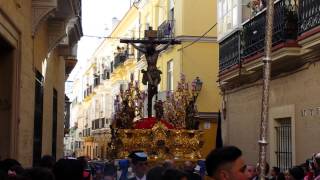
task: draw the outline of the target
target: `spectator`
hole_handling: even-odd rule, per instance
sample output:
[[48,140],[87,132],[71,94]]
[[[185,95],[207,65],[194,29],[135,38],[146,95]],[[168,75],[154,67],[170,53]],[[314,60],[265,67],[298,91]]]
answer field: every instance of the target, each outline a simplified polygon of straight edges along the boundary
[[237,180],[235,179],[242,180],[247,179],[245,172],[246,167],[243,159],[241,150],[234,146],[229,146],[227,147],[219,148],[212,151],[209,154],[206,158],[206,168],[208,176],[217,180]]
[[303,180],[304,178],[304,173],[303,169],[299,166],[294,166],[296,167],[290,168],[288,172],[289,172],[289,180]]
[[81,180],[85,179],[83,177],[84,168],[83,165],[79,160],[67,159],[61,159],[54,165],[54,169],[53,170],[56,180]]
[[40,167],[42,167],[47,168],[52,170],[54,166],[55,162],[54,158],[52,156],[48,155],[45,155],[41,158],[40,163]]
[[245,173],[249,180],[252,180],[255,176],[256,178],[257,174],[256,167],[253,165],[248,165],[247,164]]
[[280,172],[277,177],[277,180],[285,180],[285,174],[281,172]]
[[132,167],[135,174],[135,177],[130,178],[130,180],[146,180],[147,164],[147,155],[142,151],[135,151],[131,153],[130,152],[129,158],[131,158]]
[[280,168],[276,167],[272,167],[271,172],[271,180],[277,180],[277,178],[280,172]]
[[151,168],[148,172],[146,176],[146,180],[161,180],[162,178],[162,176],[161,178],[162,174],[165,170],[165,168],[161,166],[156,166],[152,168]]
[[20,163],[17,160],[13,159],[6,159],[0,162],[0,171],[4,171],[2,172],[7,173],[13,175],[18,175],[22,174],[24,170]]
[[166,169],[162,175],[162,180],[188,180],[187,174],[179,170],[175,169]]
[[83,176],[84,180],[91,180],[92,174],[92,170],[88,163],[88,161],[86,157],[82,156],[77,158],[80,162],[83,168]]
[[184,164],[184,170],[186,173],[188,177],[188,180],[201,180],[201,176],[195,173],[194,172],[194,168],[195,168],[194,164],[190,161],[186,161]]
[[51,170],[47,168],[38,167],[34,167],[36,168],[29,169],[25,171],[24,176],[26,179],[35,180],[53,180],[55,179],[53,174]]
[[314,178],[314,168],[315,170],[314,164],[315,164],[312,159],[308,159],[307,159],[305,164],[304,162],[304,167],[305,175],[304,180],[313,180]]
[[117,173],[116,172],[116,168],[113,164],[109,163],[106,163],[104,169],[104,180],[111,180],[115,179]]
[[174,169],[175,168],[175,164],[174,160],[168,159],[164,161],[163,166],[165,169],[169,169],[170,168]]

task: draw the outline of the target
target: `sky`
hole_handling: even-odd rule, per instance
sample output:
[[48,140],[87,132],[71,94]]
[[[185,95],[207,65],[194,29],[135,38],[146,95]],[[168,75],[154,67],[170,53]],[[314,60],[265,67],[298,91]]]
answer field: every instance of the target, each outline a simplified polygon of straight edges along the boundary
[[[103,38],[97,38],[100,37],[109,36],[111,32],[112,28],[112,18],[115,17],[121,19],[128,10],[129,9],[131,0],[82,0],[82,20],[83,36],[78,43],[78,50],[77,54],[78,62],[76,66],[70,75],[66,83],[66,94],[70,96],[72,89],[70,88],[75,78],[79,75],[79,71],[81,71],[81,66],[83,66],[87,60],[91,57],[95,50],[103,40]],[[98,36],[96,37],[87,37],[89,36]]]

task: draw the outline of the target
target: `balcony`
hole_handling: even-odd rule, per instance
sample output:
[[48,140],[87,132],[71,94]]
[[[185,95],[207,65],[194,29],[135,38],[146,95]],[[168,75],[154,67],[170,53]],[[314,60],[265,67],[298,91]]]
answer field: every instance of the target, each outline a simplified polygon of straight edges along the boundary
[[299,0],[299,16],[300,20],[299,29],[299,44],[305,47],[306,48],[311,48],[309,47],[315,48],[316,48],[316,50],[320,43],[320,39],[319,35],[320,29],[320,1],[318,0]]
[[[220,48],[219,61],[220,75],[237,67],[241,67],[245,64],[252,61],[256,60],[262,57],[264,52],[265,44],[266,11],[264,9],[255,16],[242,24],[242,30],[236,31],[224,40],[220,42]],[[280,0],[275,2],[274,9],[274,21],[272,43],[272,51],[275,52],[281,48],[292,47],[298,47],[298,44],[296,43],[298,32],[298,8],[297,4],[295,0]]]
[[114,58],[114,63],[113,65],[114,69],[115,69],[121,65],[127,60],[128,56],[128,52],[126,50],[125,52],[117,53]]
[[84,99],[85,101],[89,101],[90,100],[92,96],[90,96],[94,93],[93,90],[93,86],[91,85],[86,88],[88,89],[85,89],[83,95],[84,93]]
[[320,1],[316,0],[300,0],[299,4],[299,8],[300,22],[299,34],[302,34],[306,32],[311,30],[320,25],[320,15],[319,17],[320,11]]
[[167,20],[163,22],[158,28],[157,33],[157,37],[160,39],[169,39],[174,37],[174,20]]
[[[274,6],[275,10],[274,13],[273,32],[272,43],[273,47],[285,42],[289,40],[296,40],[297,36],[298,28],[298,18],[297,5],[295,1],[289,0],[281,0],[276,2]],[[246,59],[251,57],[259,53],[263,53],[264,49],[265,34],[266,20],[266,11],[264,11],[259,14],[247,22],[243,24],[242,47],[243,48],[242,59]]]
[[220,42],[219,55],[219,67],[220,71],[223,71],[235,66],[236,65],[240,64],[240,31],[238,31],[236,32],[227,38]]

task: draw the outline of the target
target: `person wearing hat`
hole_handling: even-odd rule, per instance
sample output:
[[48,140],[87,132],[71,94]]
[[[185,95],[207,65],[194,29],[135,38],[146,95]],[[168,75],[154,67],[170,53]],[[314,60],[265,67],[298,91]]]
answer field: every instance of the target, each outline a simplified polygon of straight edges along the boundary
[[133,170],[135,174],[136,175],[128,180],[146,180],[147,166],[147,154],[142,151],[134,151],[127,157],[131,158],[131,162]]

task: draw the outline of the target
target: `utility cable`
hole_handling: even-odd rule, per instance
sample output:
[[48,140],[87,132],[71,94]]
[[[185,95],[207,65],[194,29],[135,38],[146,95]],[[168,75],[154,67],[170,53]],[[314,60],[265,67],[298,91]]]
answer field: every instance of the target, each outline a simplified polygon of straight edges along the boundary
[[116,37],[106,36],[102,36],[88,35],[83,35],[83,37],[89,37],[101,39],[122,39],[120,37]]
[[184,47],[179,48],[178,51],[180,51],[187,48],[200,40],[214,28],[217,24],[216,22],[212,27],[207,30],[204,34],[197,39],[192,42]]

